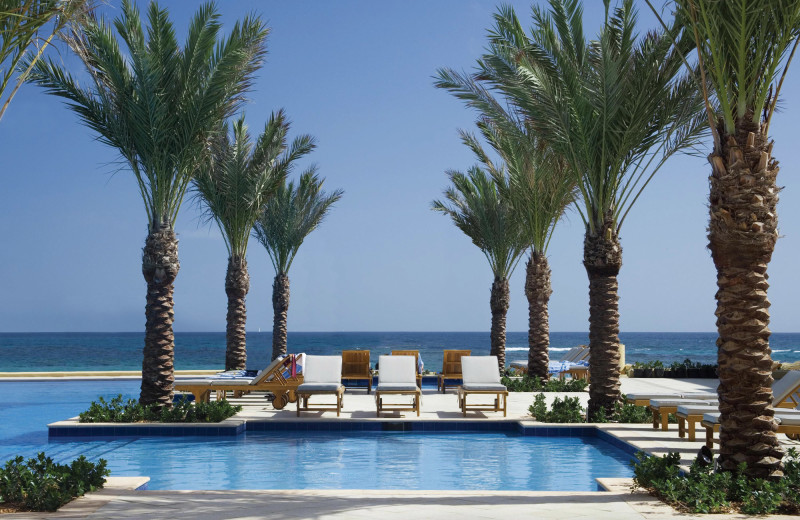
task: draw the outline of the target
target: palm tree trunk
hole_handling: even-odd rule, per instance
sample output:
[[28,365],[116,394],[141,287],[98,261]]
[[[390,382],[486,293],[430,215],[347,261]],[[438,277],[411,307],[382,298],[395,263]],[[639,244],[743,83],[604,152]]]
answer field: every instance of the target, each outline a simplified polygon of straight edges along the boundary
[[145,342],[143,352],[142,376],[140,404],[171,407],[174,381],[174,336],[172,327],[174,318],[173,302],[174,282],[180,267],[178,256],[178,240],[169,222],[154,226],[147,238],[143,250],[142,271],[147,284],[146,319]]
[[273,344],[272,360],[287,353],[287,316],[289,304],[290,290],[288,274],[280,273],[274,277],[272,302],[274,313],[272,346]]
[[226,338],[227,345],[225,366],[227,370],[241,370],[246,368],[247,355],[246,348],[246,296],[249,290],[249,276],[246,259],[233,256],[229,258],[226,277],[225,288],[228,299]]
[[722,153],[709,156],[714,170],[710,179],[710,208],[709,245],[717,272],[717,308],[720,420],[720,462],[724,470],[734,470],[742,462],[747,463],[747,472],[751,477],[774,478],[782,476],[782,451],[777,437],[772,402],[772,361],[769,343],[769,311],[767,269],[778,236],[776,207],[779,189],[776,184],[779,163],[771,158],[772,143],[766,141],[759,128],[747,115],[744,121],[738,121],[736,136],[723,136]]
[[608,417],[613,411],[614,406],[621,398],[619,368],[620,357],[619,336],[618,288],[617,277],[622,265],[622,249],[618,238],[614,233],[612,219],[608,216],[605,220],[605,225],[594,234],[587,230],[584,243],[584,264],[589,280],[589,302],[590,306],[589,329],[589,370],[591,377],[589,392],[588,416],[592,418],[603,412]]
[[501,374],[505,368],[506,317],[509,306],[509,283],[507,278],[495,278],[491,288],[490,305],[492,316],[492,320],[490,338],[490,343],[491,347],[490,354],[498,356],[498,363]]
[[525,290],[529,305],[529,322],[528,341],[529,345],[528,366],[528,374],[545,379],[549,378],[549,318],[548,309],[549,299],[552,293],[551,284],[551,273],[546,256],[537,252],[533,252],[527,264]]

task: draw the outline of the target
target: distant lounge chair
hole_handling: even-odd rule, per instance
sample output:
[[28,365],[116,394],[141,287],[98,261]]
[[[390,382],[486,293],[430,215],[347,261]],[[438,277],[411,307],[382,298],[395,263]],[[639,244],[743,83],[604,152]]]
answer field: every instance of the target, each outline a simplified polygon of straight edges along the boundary
[[421,387],[422,383],[422,377],[420,367],[419,354],[419,350],[392,350],[391,354],[394,356],[399,356],[403,355],[410,356],[414,356],[415,366],[415,370],[417,382],[417,386]]
[[368,394],[371,393],[372,379],[372,375],[370,369],[370,350],[344,350],[342,353],[342,380],[367,380]]
[[[781,379],[774,382],[772,386],[773,396],[772,406],[775,410],[776,419],[786,416],[792,417],[800,413],[800,376],[800,369],[787,372]],[[713,432],[719,430],[719,414],[705,413],[700,418],[701,425],[706,428],[706,444],[713,448]],[[789,418],[781,428],[779,423],[778,432],[793,436],[800,434],[800,430],[794,431],[794,419]],[[684,420],[698,422],[697,414],[690,414],[688,409]],[[695,427],[690,421],[690,428]]]
[[304,354],[297,355],[291,354],[285,357],[274,360],[254,378],[212,378],[177,380],[175,384],[175,391],[189,392],[194,395],[196,402],[208,402],[212,391],[217,393],[218,398],[225,398],[228,391],[232,392],[237,396],[256,391],[270,392],[274,394],[273,407],[281,410],[288,403],[296,400],[296,390],[303,381],[303,375],[299,374],[299,367],[303,362]]
[[441,373],[438,375],[437,390],[441,390],[444,394],[446,390],[446,380],[461,379],[462,375],[461,360],[462,356],[471,356],[471,350],[443,350],[443,365]]
[[[500,379],[497,356],[466,356],[461,358],[463,383],[458,390],[458,403],[463,415],[466,416],[467,411],[503,411],[504,417],[507,416],[507,405],[508,391],[506,387],[500,383]],[[495,395],[494,404],[479,404],[467,405],[467,399],[468,395]]]
[[[304,382],[297,389],[297,416],[299,417],[301,411],[337,411],[337,416],[340,416],[345,388],[341,383],[342,365],[342,356],[316,356],[308,355],[305,362],[304,375]],[[336,399],[335,404],[318,405],[311,408],[308,403],[309,399],[312,395],[333,395]]]
[[[420,415],[421,390],[417,383],[417,378],[414,359],[409,355],[379,356],[378,383],[375,394],[378,417],[382,411],[416,411],[416,416]],[[384,396],[411,395],[413,399],[412,405],[384,403]]]

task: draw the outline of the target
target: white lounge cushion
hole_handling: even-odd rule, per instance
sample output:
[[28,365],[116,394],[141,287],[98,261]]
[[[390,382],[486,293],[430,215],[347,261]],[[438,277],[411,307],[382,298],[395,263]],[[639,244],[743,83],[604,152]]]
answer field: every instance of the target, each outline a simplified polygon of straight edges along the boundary
[[677,399],[682,398],[681,394],[673,393],[675,394],[661,393],[630,393],[625,395],[628,400],[640,400],[665,399]]
[[776,413],[775,417],[779,424],[786,426],[800,426],[800,414],[782,414],[780,415]]
[[341,356],[327,356],[305,355],[304,378],[304,383],[332,383],[341,384],[341,378],[342,360]]
[[682,397],[686,399],[692,399],[707,400],[718,401],[718,392],[689,392],[682,394]]
[[684,399],[650,399],[650,406],[658,408],[659,407],[679,406],[684,405],[708,405],[715,404],[714,402],[706,400]]
[[380,382],[376,388],[376,392],[406,391],[410,392],[414,392],[420,390],[415,383],[390,383]]
[[469,391],[488,391],[493,392],[495,391],[500,392],[504,392],[508,390],[504,385],[497,383],[491,384],[476,384],[462,385],[462,389]]
[[693,415],[698,415],[716,411],[719,409],[718,405],[704,405],[682,406],[678,406],[676,414],[684,416]]
[[310,393],[335,392],[344,387],[338,383],[304,383],[299,385],[297,391],[299,393],[309,392]]
[[793,370],[788,372],[779,380],[774,382],[772,386],[773,396],[773,405],[776,405],[791,395],[792,391],[800,385],[800,370]]
[[416,373],[415,360],[414,356],[404,355],[391,356],[383,355],[379,357],[378,365],[379,369],[379,385],[389,383],[400,383],[409,384],[416,387]]
[[719,422],[720,413],[718,412],[710,412],[712,413],[707,413],[703,414],[703,420],[704,422],[708,422],[714,424],[718,424]]
[[461,359],[462,365],[462,378],[464,385],[473,385],[500,384],[500,377],[497,356],[466,356]]

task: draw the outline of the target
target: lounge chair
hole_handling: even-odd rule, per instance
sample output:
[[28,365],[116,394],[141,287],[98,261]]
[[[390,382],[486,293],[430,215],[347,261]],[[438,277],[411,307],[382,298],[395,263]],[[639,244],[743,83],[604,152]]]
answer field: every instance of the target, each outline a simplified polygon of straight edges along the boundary
[[650,400],[669,399],[680,399],[715,400],[717,399],[717,392],[699,392],[677,393],[671,393],[661,392],[659,393],[630,393],[626,395],[626,401],[631,404],[634,404],[638,406],[650,406]]
[[[341,383],[342,365],[342,356],[314,356],[310,355],[306,357],[304,373],[304,382],[297,389],[297,416],[299,417],[301,411],[337,411],[337,416],[340,416],[345,388]],[[312,395],[333,395],[336,399],[335,405],[327,404],[310,407],[308,401]]]
[[696,437],[695,430],[697,423],[701,422],[704,414],[709,413],[718,413],[719,407],[717,403],[706,405],[693,405],[686,404],[679,406],[675,412],[678,420],[678,433],[680,438],[688,437],[688,441],[694,441]]
[[[777,433],[784,433],[790,438],[796,440],[800,439],[800,410],[792,409],[775,409],[775,418],[778,425]],[[721,414],[717,412],[704,413],[700,424],[706,429],[706,445],[709,449],[713,448],[714,442],[713,433],[719,431],[720,427],[719,418]]]
[[[375,394],[377,413],[378,418],[382,411],[416,411],[416,416],[420,415],[421,390],[417,383],[417,377],[414,358],[408,355],[395,355],[387,356],[379,356],[378,383]],[[384,403],[384,396],[411,395],[413,399],[412,405],[392,403]]]
[[297,355],[291,354],[285,357],[274,360],[254,378],[219,378],[187,379],[175,381],[175,391],[189,392],[194,395],[196,402],[208,402],[212,391],[217,393],[217,399],[225,398],[228,391],[232,392],[237,396],[256,391],[270,392],[274,394],[273,407],[281,410],[288,403],[296,400],[296,390],[303,381],[299,368],[303,363],[304,354]]
[[368,395],[371,392],[372,380],[372,376],[370,368],[370,350],[344,350],[342,353],[342,380],[367,380]]
[[[774,381],[772,386],[773,396],[773,400],[772,405],[775,410],[775,417],[779,418],[781,414],[794,416],[796,414],[800,414],[800,370],[793,370],[786,373],[781,379]],[[706,428],[706,441],[710,448],[713,446],[713,432],[719,428],[719,414],[703,414],[700,424]],[[787,433],[787,435],[797,435],[800,431],[796,432],[787,423],[782,430],[779,425],[779,432]],[[692,420],[696,420],[695,416]]]
[[417,384],[421,389],[422,383],[422,377],[420,369],[419,354],[419,350],[392,350],[391,354],[394,356],[399,356],[403,355],[408,356],[414,356],[416,378],[417,380]]
[[462,379],[462,375],[461,360],[462,356],[471,356],[471,350],[443,350],[443,365],[441,373],[438,375],[437,390],[441,390],[442,394],[446,392],[446,381],[449,379]]
[[[497,356],[469,356],[461,358],[462,366],[462,376],[463,383],[458,390],[458,403],[464,417],[468,410],[479,411],[483,410],[498,412],[502,410],[505,418],[507,414],[507,405],[508,391],[506,387],[500,383],[500,379]],[[468,395],[495,395],[494,404],[479,404],[467,405],[467,399]]]
[[652,412],[653,422],[653,428],[656,429],[661,425],[662,431],[667,431],[669,415],[677,413],[678,409],[682,407],[693,406],[707,407],[717,405],[716,395],[713,399],[695,399],[691,398],[663,399],[650,399],[649,406]]

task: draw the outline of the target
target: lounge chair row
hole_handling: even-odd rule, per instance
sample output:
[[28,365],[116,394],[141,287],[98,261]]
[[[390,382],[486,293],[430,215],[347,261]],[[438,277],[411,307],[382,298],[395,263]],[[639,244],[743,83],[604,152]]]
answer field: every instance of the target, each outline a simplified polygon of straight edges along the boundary
[[[675,414],[678,421],[678,436],[694,442],[696,438],[696,425],[700,424],[706,428],[706,441],[710,449],[713,445],[713,433],[719,430],[719,405],[716,393],[688,393],[672,395],[662,393],[658,394],[627,394],[628,402],[640,405],[649,406],[653,415],[653,426],[667,432],[669,415]],[[800,371],[790,371],[772,385],[773,396],[772,405],[775,410],[775,416],[778,421],[778,432],[793,436],[800,434]]]
[[[417,363],[412,355],[379,356],[379,367],[378,384],[375,390],[376,412],[377,416],[386,411],[410,411],[420,415],[422,396],[416,367]],[[464,417],[468,411],[478,410],[502,412],[506,417],[508,390],[500,382],[497,356],[463,356],[461,360],[462,377],[463,383],[458,390],[458,403]],[[345,388],[341,383],[343,358],[339,356],[310,356],[306,357],[305,373],[305,381],[297,387],[297,415],[309,410],[334,411],[340,416]],[[467,400],[470,395],[488,395],[495,396],[493,404],[468,404]],[[308,403],[312,396],[333,395],[336,403],[317,404],[313,406]],[[410,397],[411,401],[396,401],[397,397]]]
[[[290,402],[297,402],[297,414],[304,410],[326,410],[335,411],[340,415],[345,388],[341,380],[354,372],[347,367],[344,356],[317,356],[298,354],[275,360],[268,367],[253,378],[239,378],[223,377],[178,381],[175,386],[175,390],[192,393],[198,402],[208,402],[212,392],[217,392],[217,399],[224,398],[229,391],[238,396],[257,390],[274,393],[273,407],[282,409]],[[440,376],[440,387],[444,389],[444,383],[451,376],[462,379],[463,383],[458,390],[458,403],[463,415],[472,410],[488,410],[507,413],[507,388],[500,383],[497,356],[470,356],[470,351],[450,351],[458,353],[458,368],[454,364],[454,357],[450,357],[443,368],[451,370]],[[393,351],[393,355],[379,357],[379,382],[375,394],[378,415],[383,411],[415,411],[419,417],[421,401],[421,380],[418,368],[418,360],[413,351]],[[494,405],[468,404],[468,395],[495,395]],[[331,395],[335,397],[335,403],[309,405],[309,399],[315,395]],[[369,368],[369,351],[356,351],[362,356],[360,360],[349,358],[351,363],[362,363],[365,359]],[[399,396],[411,396],[411,404],[384,401],[387,397],[392,401]]]

